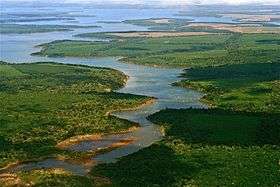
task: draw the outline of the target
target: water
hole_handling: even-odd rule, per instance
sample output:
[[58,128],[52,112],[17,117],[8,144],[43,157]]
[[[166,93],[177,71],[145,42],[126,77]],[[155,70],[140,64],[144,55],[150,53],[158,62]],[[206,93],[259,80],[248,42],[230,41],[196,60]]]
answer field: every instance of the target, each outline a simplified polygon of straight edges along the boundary
[[[91,59],[69,58],[44,58],[45,60],[52,61],[56,61],[64,63],[71,63],[107,67],[113,68],[121,71],[130,76],[126,86],[117,92],[125,93],[145,95],[158,98],[157,100],[153,105],[149,105],[135,111],[115,112],[112,114],[120,118],[129,120],[140,124],[142,127],[135,131],[123,134],[105,136],[104,138],[105,142],[96,141],[96,142],[89,141],[81,142],[80,144],[70,147],[71,150],[82,151],[89,151],[106,147],[121,140],[130,139],[135,139],[134,142],[124,147],[116,149],[110,152],[96,156],[92,159],[99,163],[108,163],[117,161],[118,158],[128,155],[148,146],[157,141],[161,140],[162,134],[158,126],[153,124],[145,118],[148,116],[165,108],[187,108],[191,107],[196,108],[204,108],[205,106],[198,101],[202,96],[200,93],[187,89],[172,86],[171,84],[179,80],[178,76],[182,71],[181,69],[163,68],[158,68],[129,64],[120,63],[116,58],[95,58]],[[84,175],[89,169],[80,165],[54,159],[48,159],[35,163],[29,163],[10,168],[3,171],[15,172],[23,170],[29,170],[42,168],[46,168],[61,167],[78,175]]]
[[[68,148],[75,151],[90,151],[107,147],[122,140],[132,139],[134,140],[131,144],[97,156],[92,158],[96,163],[104,163],[115,162],[119,158],[137,151],[152,144],[153,143],[162,139],[162,134],[158,126],[153,124],[147,120],[147,116],[166,108],[204,108],[205,106],[198,101],[203,95],[193,90],[171,86],[171,84],[180,80],[179,76],[183,69],[147,67],[139,65],[120,63],[117,58],[53,58],[30,56],[31,53],[41,49],[33,47],[37,45],[59,39],[78,39],[72,36],[76,34],[88,32],[113,31],[144,30],[148,28],[120,23],[109,24],[101,23],[102,28],[98,28],[76,29],[70,32],[57,32],[45,33],[23,34],[15,34],[1,35],[0,39],[1,45],[1,60],[15,63],[45,61],[54,61],[63,63],[80,64],[93,66],[114,68],[123,72],[129,76],[129,79],[126,86],[117,92],[150,96],[157,98],[155,103],[134,111],[114,112],[114,116],[132,121],[140,124],[142,127],[135,131],[121,134],[104,136],[104,141],[86,141]],[[97,20],[109,21],[139,18],[158,17],[167,17],[176,12],[171,12],[159,10],[128,10],[122,9],[113,11],[108,9],[106,10],[99,10],[92,13],[98,16],[91,18],[77,18],[81,24],[92,22],[97,23]],[[10,172],[27,171],[35,169],[54,168],[62,168],[72,172],[77,175],[85,175],[89,168],[81,164],[73,163],[52,158],[41,161],[25,163],[17,166],[11,167],[0,172]],[[24,12],[29,12],[33,8],[28,8]],[[47,21],[40,24],[49,24]],[[117,19],[115,15],[120,15]],[[19,10],[11,9],[16,12]]]
[[47,169],[58,168],[62,168],[73,173],[73,174],[82,176],[86,175],[88,171],[87,168],[82,165],[76,164],[71,163],[60,160],[49,158],[51,159],[46,159],[42,161],[36,162],[27,162],[23,164],[17,165],[17,166],[2,170],[2,172],[0,169],[0,174],[3,173],[8,173],[6,172],[15,173],[21,171],[29,171],[37,169]]

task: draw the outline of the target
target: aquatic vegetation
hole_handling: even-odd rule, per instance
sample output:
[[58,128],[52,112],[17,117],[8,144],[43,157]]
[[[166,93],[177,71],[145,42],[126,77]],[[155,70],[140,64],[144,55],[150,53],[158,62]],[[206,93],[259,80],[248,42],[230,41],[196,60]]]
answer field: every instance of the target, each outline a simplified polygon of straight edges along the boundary
[[12,162],[34,159],[60,154],[71,154],[56,148],[57,143],[73,136],[80,135],[98,133],[109,133],[122,131],[136,125],[138,125],[106,114],[112,110],[126,109],[138,106],[147,101],[147,97],[116,93],[112,90],[120,89],[125,83],[127,78],[123,73],[112,69],[104,68],[96,68],[79,65],[69,65],[47,62],[45,63],[21,64],[16,64],[0,63],[0,70],[1,74],[0,81],[0,142],[1,146],[0,153],[0,166],[2,167]]

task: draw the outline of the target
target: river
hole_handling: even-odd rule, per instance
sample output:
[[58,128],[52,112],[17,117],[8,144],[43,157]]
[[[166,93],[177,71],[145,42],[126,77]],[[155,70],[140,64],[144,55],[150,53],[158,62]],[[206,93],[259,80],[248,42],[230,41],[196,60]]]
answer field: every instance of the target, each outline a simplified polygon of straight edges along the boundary
[[[122,63],[116,58],[52,58],[32,56],[30,54],[41,49],[35,47],[36,45],[60,39],[78,39],[72,35],[89,32],[112,31],[147,30],[147,28],[121,23],[98,23],[103,28],[98,28],[76,29],[70,32],[56,32],[44,33],[22,34],[14,34],[0,35],[1,49],[1,60],[14,63],[45,61],[51,61],[74,64],[83,64],[93,66],[113,68],[123,72],[130,77],[125,87],[116,92],[149,96],[157,98],[156,102],[133,111],[117,112],[112,113],[117,117],[129,120],[140,124],[141,127],[135,131],[127,133],[115,135],[110,135],[103,138],[108,142],[94,142],[90,141],[82,142],[77,146],[72,148],[72,150],[81,151],[88,151],[94,147],[105,147],[109,143],[123,139],[132,138],[136,140],[132,143],[128,145],[103,154],[98,155],[92,158],[96,163],[103,163],[114,162],[119,158],[133,153],[162,139],[162,134],[158,126],[151,123],[146,117],[163,109],[170,108],[178,109],[181,108],[200,108],[207,107],[198,101],[203,95],[193,90],[172,86],[171,84],[180,80],[179,76],[183,70],[174,68],[161,68]],[[9,168],[1,172],[15,172],[23,170],[28,170],[44,168],[63,168],[78,175],[85,175],[89,169],[82,165],[56,159],[51,158],[40,161],[25,163]],[[167,14],[163,11],[158,11],[161,13],[151,13],[151,15],[141,16],[144,10],[134,11],[130,10],[128,15],[133,18],[154,17],[164,17],[171,16],[172,11]],[[101,19],[97,15],[94,20],[108,21],[113,21],[106,17]],[[118,10],[120,15],[127,15],[124,10]],[[90,19],[84,17],[84,21]],[[110,14],[111,18],[114,14]],[[125,17],[119,19],[127,19]]]

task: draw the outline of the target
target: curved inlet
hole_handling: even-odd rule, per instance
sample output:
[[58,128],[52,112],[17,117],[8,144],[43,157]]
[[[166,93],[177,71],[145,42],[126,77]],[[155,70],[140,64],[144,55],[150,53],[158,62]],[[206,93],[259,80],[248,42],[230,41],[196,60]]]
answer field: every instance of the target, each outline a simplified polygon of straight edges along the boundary
[[[170,108],[178,109],[181,108],[204,108],[205,106],[198,101],[203,95],[193,90],[171,86],[171,84],[180,80],[179,76],[182,72],[182,69],[149,67],[138,65],[122,63],[116,58],[93,58],[89,59],[81,58],[50,58],[46,57],[30,56],[31,53],[40,50],[33,47],[37,45],[55,40],[64,39],[78,39],[71,36],[88,32],[95,32],[88,29],[77,29],[71,32],[24,34],[19,35],[13,34],[0,37],[1,46],[6,46],[1,49],[1,60],[11,62],[27,62],[52,61],[64,63],[79,64],[94,66],[113,68],[121,71],[128,75],[129,79],[125,87],[117,91],[120,93],[126,93],[149,96],[157,99],[155,103],[148,105],[136,110],[130,111],[113,112],[111,115],[131,121],[140,124],[140,128],[131,132],[121,134],[109,135],[102,137],[102,140],[94,141],[84,141],[68,148],[73,151],[91,151],[101,149],[124,140],[133,140],[130,144],[117,148],[109,152],[95,156],[91,160],[97,164],[102,163],[114,162],[119,158],[133,153],[154,143],[162,139],[162,134],[159,127],[146,119],[146,117],[163,109]],[[85,175],[90,168],[80,163],[74,163],[53,158],[49,158],[42,161],[22,163],[2,170],[0,173],[10,172],[27,171],[35,169],[56,168],[62,168],[75,174],[80,175]],[[123,27],[126,30],[147,30],[147,28],[135,26],[119,23],[116,28],[111,28],[110,24],[103,24],[104,28],[94,31],[113,31],[118,30]]]
[[[84,141],[66,148],[73,151],[84,151],[84,152],[96,150],[108,147],[114,143],[117,143],[123,140],[135,140],[129,144],[118,148],[103,154],[96,155],[92,159],[96,164],[101,163],[107,163],[114,162],[119,158],[134,153],[141,149],[149,146],[155,142],[161,140],[162,134],[159,127],[147,120],[147,117],[152,114],[166,108],[205,108],[206,106],[200,103],[199,100],[202,96],[200,93],[187,89],[171,86],[172,83],[180,80],[179,76],[182,70],[180,69],[158,68],[120,63],[116,58],[89,59],[67,58],[48,59],[50,60],[68,63],[74,63],[98,66],[114,68],[126,73],[130,78],[128,81],[126,86],[117,92],[122,93],[138,94],[157,98],[156,102],[150,105],[145,106],[139,109],[131,111],[127,111],[113,112],[111,115],[140,124],[141,127],[134,131],[126,133],[116,134],[104,136],[101,140],[89,141]],[[2,171],[3,172],[8,172],[27,171],[35,169],[56,168],[62,168],[75,174],[80,175],[84,175],[91,169],[84,165],[50,158],[42,161],[26,163],[12,167]]]

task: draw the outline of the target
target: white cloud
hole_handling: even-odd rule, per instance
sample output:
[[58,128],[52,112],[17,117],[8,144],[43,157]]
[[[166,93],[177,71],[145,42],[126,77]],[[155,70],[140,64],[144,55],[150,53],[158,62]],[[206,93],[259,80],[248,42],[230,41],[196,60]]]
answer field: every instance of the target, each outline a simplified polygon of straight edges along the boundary
[[[230,4],[234,5],[247,4],[255,3],[262,4],[275,4],[280,5],[280,0],[58,0],[53,0],[58,2],[75,3],[75,2],[82,3],[95,3],[102,4],[102,3],[106,4],[110,3],[115,4],[119,4],[123,3],[128,4],[145,4],[149,5],[150,4],[171,5],[177,5],[198,4]],[[8,0],[11,1],[21,1],[46,2],[47,0]],[[48,0],[52,2],[54,1]],[[2,0],[0,0],[1,3]]]
[[231,4],[235,5],[242,4],[256,3],[263,4],[280,4],[280,0],[109,0],[105,1],[99,0],[64,0],[67,2],[96,2],[100,3],[105,2],[119,3],[138,4],[157,4],[157,3],[165,5],[172,5],[191,4]]

